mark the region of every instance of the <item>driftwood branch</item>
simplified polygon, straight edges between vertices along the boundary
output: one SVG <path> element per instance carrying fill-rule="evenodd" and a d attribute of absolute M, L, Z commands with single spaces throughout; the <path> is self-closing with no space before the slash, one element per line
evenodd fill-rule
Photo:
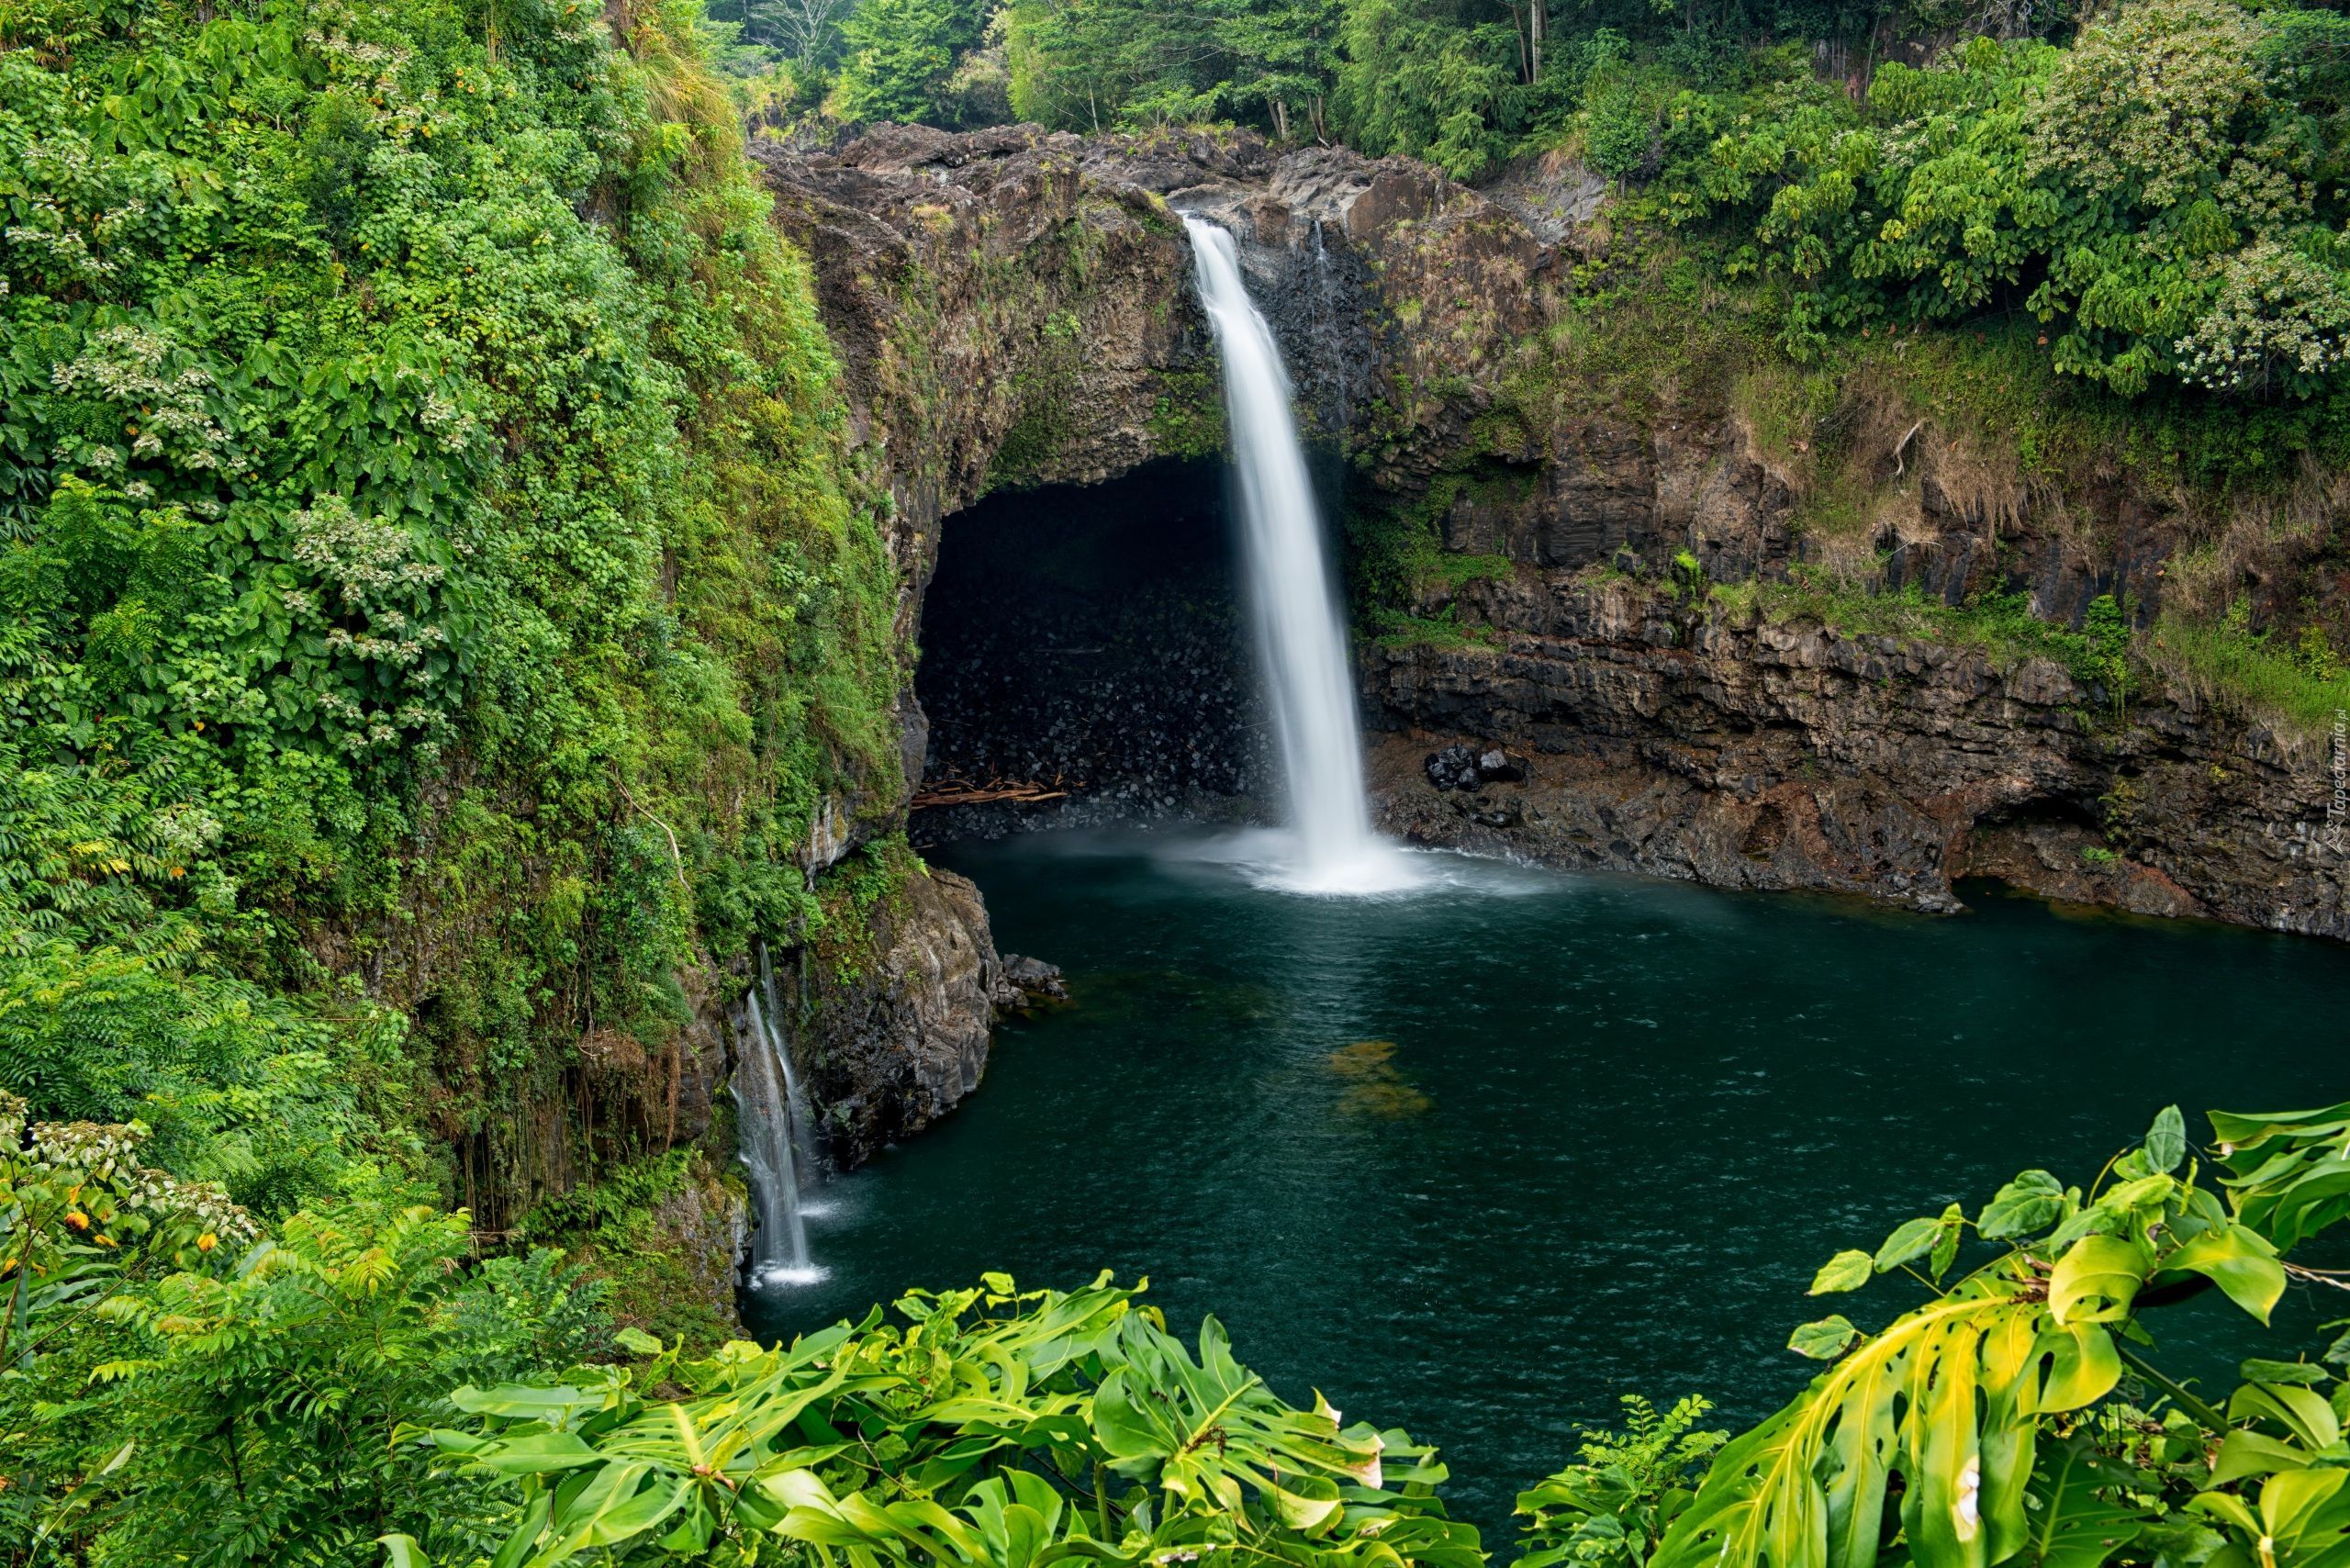
<path fill-rule="evenodd" d="M 1897 479 L 1906 473 L 1906 463 L 1904 455 L 1907 447 L 1922 428 L 1924 421 L 1922 418 L 1914 423 L 1897 444 L 1894 452 L 1897 466 L 1894 477 Z"/>
<path fill-rule="evenodd" d="M 909 810 L 917 811 L 936 807 L 1010 802 L 1029 803 L 1065 798 L 1070 791 L 1042 783 L 1029 781 L 991 779 L 982 784 L 955 778 L 928 782 L 911 801 Z"/>

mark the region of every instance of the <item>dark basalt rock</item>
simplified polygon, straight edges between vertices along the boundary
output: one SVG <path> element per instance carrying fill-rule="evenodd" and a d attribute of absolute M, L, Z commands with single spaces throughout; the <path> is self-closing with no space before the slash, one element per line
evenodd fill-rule
<path fill-rule="evenodd" d="M 1425 759 L 1424 771 L 1430 784 L 1441 790 L 1465 790 L 1477 789 L 1482 781 L 1478 767 L 1477 755 L 1467 745 L 1456 744 L 1431 754 Z"/>
<path fill-rule="evenodd" d="M 1034 1005 L 1039 1002 L 1068 1001 L 1069 995 L 1062 972 L 1058 967 L 1035 958 L 1006 954 L 1002 963 L 1003 977 L 1013 994 L 1011 1005 Z"/>
<path fill-rule="evenodd" d="M 1823 887 L 1942 913 L 1959 909 L 1955 880 L 1981 875 L 2064 899 L 2350 939 L 2350 856 L 2325 836 L 2329 775 L 2324 746 L 2221 716 L 2191 701 L 2141 699 L 2121 724 L 2064 666 L 2042 657 L 2003 668 L 1975 650 L 1696 611 L 1656 586 L 1522 567 L 1511 579 L 1465 588 L 1463 606 L 1494 629 L 1490 645 L 1367 649 L 1367 713 L 1376 727 L 1370 772 L 1383 828 L 1420 841 L 1760 890 Z M 1427 753 L 1429 732 L 1499 735 L 1526 747 L 1525 781 L 1496 796 L 1465 794 L 1456 767 L 1469 742 Z"/>
<path fill-rule="evenodd" d="M 1430 784 L 1441 790 L 1475 790 L 1491 782 L 1521 783 L 1526 777 L 1524 763 L 1499 748 L 1488 747 L 1480 751 L 1464 743 L 1456 743 L 1427 756 L 1422 768 Z"/>

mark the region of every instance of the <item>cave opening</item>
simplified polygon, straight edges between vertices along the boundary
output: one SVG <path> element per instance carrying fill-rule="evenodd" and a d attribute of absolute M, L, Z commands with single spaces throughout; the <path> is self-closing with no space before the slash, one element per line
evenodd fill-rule
<path fill-rule="evenodd" d="M 929 722 L 925 767 L 912 826 L 917 842 L 933 844 L 1041 826 L 1072 826 L 1165 816 L 1228 821 L 1247 816 L 1259 779 L 1268 777 L 1260 705 L 1237 584 L 1225 467 L 1213 460 L 1156 462 L 1105 483 L 996 493 L 946 520 L 923 608 L 915 690 Z"/>

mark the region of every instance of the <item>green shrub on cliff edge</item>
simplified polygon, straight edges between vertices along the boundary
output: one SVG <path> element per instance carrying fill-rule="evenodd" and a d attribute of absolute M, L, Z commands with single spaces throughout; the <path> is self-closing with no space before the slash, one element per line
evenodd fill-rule
<path fill-rule="evenodd" d="M 571 1043 L 591 1029 L 622 1031 L 674 1071 L 681 965 L 789 928 L 812 910 L 793 855 L 825 789 L 894 791 L 892 578 L 873 519 L 844 490 L 834 365 L 801 263 L 773 232 L 727 103 L 699 66 L 684 0 L 280 0 L 225 6 L 176 0 L 0 0 L 0 1077 L 46 1114 L 148 1117 L 167 1163 L 221 1175 L 278 1213 L 335 1187 L 351 1155 L 417 1165 L 399 1124 L 429 1094 L 441 1137 L 487 1133 L 467 1182 L 484 1207 L 512 1212 L 530 1167 L 507 1132 L 520 1103 L 557 1091 Z M 299 1155 L 260 1154 L 256 1127 L 298 1127 Z"/>

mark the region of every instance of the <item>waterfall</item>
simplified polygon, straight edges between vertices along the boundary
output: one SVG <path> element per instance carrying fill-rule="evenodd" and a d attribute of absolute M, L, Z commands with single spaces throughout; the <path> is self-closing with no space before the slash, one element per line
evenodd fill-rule
<path fill-rule="evenodd" d="M 1187 216 L 1199 288 L 1222 358 L 1227 418 L 1242 514 L 1245 574 L 1291 818 L 1292 842 L 1281 882 L 1299 892 L 1349 893 L 1389 890 L 1415 880 L 1401 853 L 1371 833 L 1363 781 L 1360 732 L 1337 598 L 1307 466 L 1291 407 L 1292 388 L 1269 325 L 1247 293 L 1234 238 L 1223 229 Z"/>
<path fill-rule="evenodd" d="M 773 1022 L 783 1017 L 767 949 L 763 942 L 757 946 L 761 985 L 766 1002 L 766 1014 L 777 1043 L 776 1057 L 779 1069 L 787 1113 L 790 1149 L 800 1162 L 802 1174 L 811 1169 L 816 1153 L 804 1099 L 794 1071 L 789 1052 Z M 803 1204 L 801 1214 L 809 1212 Z"/>
<path fill-rule="evenodd" d="M 740 1155 L 748 1171 L 757 1225 L 752 1238 L 752 1284 L 806 1282 L 818 1275 L 810 1260 L 800 1204 L 794 1131 L 796 1118 L 788 1050 L 755 992 L 745 998 L 742 1047 L 733 1085 L 738 1108 Z M 771 979 L 763 988 L 773 1000 Z"/>

